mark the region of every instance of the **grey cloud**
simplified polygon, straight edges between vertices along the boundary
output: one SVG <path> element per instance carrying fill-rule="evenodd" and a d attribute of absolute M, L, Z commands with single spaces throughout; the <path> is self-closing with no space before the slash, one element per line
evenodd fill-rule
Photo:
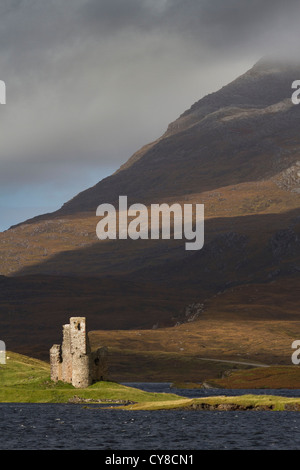
<path fill-rule="evenodd" d="M 117 31 L 123 30 L 129 27 L 138 29 L 146 27 L 149 25 L 153 26 L 153 21 L 156 17 L 155 12 L 155 8 L 153 8 L 153 3 L 143 0 L 139 1 L 135 0 L 116 0 L 112 1 L 106 0 L 91 0 L 82 7 L 83 20 L 84 18 L 88 23 L 89 27 L 97 26 L 100 34 L 104 32 L 113 34 Z"/>
<path fill-rule="evenodd" d="M 218 60 L 224 53 L 237 55 L 251 51 L 264 53 L 264 50 L 277 49 L 285 43 L 289 46 L 296 41 L 298 34 L 298 25 L 294 18 L 299 18 L 300 8 L 298 0 L 207 0 L 66 0 L 62 2 L 58 0 L 41 1 L 33 0 L 6 0 L 0 4 L 0 42 L 2 49 L 0 65 L 3 70 L 11 66 L 17 75 L 23 70 L 36 67 L 35 74 L 42 75 L 46 67 L 47 73 L 53 73 L 61 58 L 65 55 L 67 64 L 70 59 L 70 52 L 75 56 L 77 50 L 90 48 L 92 55 L 96 46 L 102 49 L 104 43 L 112 56 L 118 46 L 117 41 L 130 41 L 132 52 L 146 36 L 160 39 L 160 46 L 163 50 L 170 41 L 174 41 L 174 55 L 178 44 L 197 59 L 200 50 L 203 58 Z M 151 61 L 151 51 L 148 47 L 144 50 L 150 53 Z"/>
<path fill-rule="evenodd" d="M 45 184 L 64 180 L 69 187 L 82 176 L 83 188 L 88 185 L 88 175 L 94 172 L 91 183 L 95 185 L 97 171 L 101 180 L 100 168 L 116 169 L 140 147 L 163 133 L 169 122 L 208 92 L 213 91 L 236 77 L 269 50 L 297 43 L 299 10 L 298 1 L 285 0 L 63 0 L 2 0 L 0 6 L 0 78 L 7 83 L 7 106 L 0 109 L 0 186 L 9 192 L 24 185 Z"/>
<path fill-rule="evenodd" d="M 154 90 L 176 82 L 175 73 L 187 76 L 195 70 L 234 57 L 241 58 L 250 53 L 254 56 L 264 53 L 264 47 L 272 46 L 277 50 L 282 40 L 290 38 L 290 44 L 298 33 L 295 23 L 298 1 L 260 0 L 82 0 L 51 0 L 42 2 L 35 0 L 5 0 L 0 5 L 0 42 L 2 49 L 0 56 L 1 78 L 7 81 L 11 113 L 7 122 L 6 137 L 2 139 L 2 156 L 5 149 L 5 142 L 10 134 L 9 129 L 15 121 L 23 128 L 22 119 L 28 128 L 27 141 L 30 140 L 30 121 L 42 140 L 43 132 L 53 138 L 61 139 L 57 126 L 65 130 L 65 135 L 80 128 L 79 120 L 73 119 L 77 114 L 86 127 L 87 142 L 95 141 L 94 147 L 100 143 L 87 129 L 94 126 L 93 121 L 98 118 L 102 127 L 106 128 L 104 121 L 109 123 L 112 110 L 119 106 L 126 116 L 126 105 L 129 110 L 140 101 L 149 106 L 145 93 L 156 95 Z M 278 26 L 281 19 L 286 27 L 283 32 Z M 109 146 L 103 143 L 104 154 Z M 120 115 L 116 114 L 117 122 L 121 121 Z M 13 115 L 13 105 L 17 116 Z M 138 84 L 144 84 L 144 90 Z M 50 144 L 45 138 L 45 145 Z"/>
<path fill-rule="evenodd" d="M 288 34 L 298 34 L 298 28 L 294 21 L 296 15 L 300 12 L 299 0 L 250 0 L 163 0 L 159 1 L 139 0 L 129 0 L 125 2 L 121 0 L 89 0 L 82 8 L 83 16 L 90 24 L 98 27 L 97 31 L 99 35 L 104 34 L 114 35 L 121 31 L 132 29 L 139 31 L 153 31 L 151 32 L 163 31 L 167 34 L 175 34 L 185 41 L 198 41 L 198 47 L 212 47 L 221 52 L 227 47 L 238 47 L 239 50 L 249 42 L 257 47 L 265 45 L 268 38 L 276 44 L 276 36 L 280 42 L 284 39 L 282 36 L 278 37 L 278 25 L 282 19 L 288 30 Z"/>

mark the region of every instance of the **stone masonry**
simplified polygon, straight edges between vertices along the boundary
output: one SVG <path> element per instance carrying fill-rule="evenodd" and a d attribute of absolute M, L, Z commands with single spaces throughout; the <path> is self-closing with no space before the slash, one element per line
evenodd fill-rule
<path fill-rule="evenodd" d="M 106 348 L 100 348 L 95 351 L 91 351 L 86 326 L 86 317 L 71 317 L 69 324 L 63 325 L 63 338 L 62 345 L 54 344 L 50 350 L 51 381 L 60 381 L 70 383 L 77 388 L 84 388 L 97 381 L 104 380 L 107 373 L 107 352 Z"/>

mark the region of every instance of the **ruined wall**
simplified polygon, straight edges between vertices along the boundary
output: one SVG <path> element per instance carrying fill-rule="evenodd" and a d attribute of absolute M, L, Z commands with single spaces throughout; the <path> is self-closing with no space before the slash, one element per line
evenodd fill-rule
<path fill-rule="evenodd" d="M 90 351 L 87 334 L 86 327 L 86 321 L 84 317 L 71 317 L 70 320 L 70 338 L 71 342 L 70 346 L 72 362 L 72 379 L 71 383 L 77 388 L 86 387 L 92 383 L 92 379 L 90 375 L 89 364 L 89 357 Z"/>
<path fill-rule="evenodd" d="M 62 380 L 62 372 L 61 374 L 62 369 L 61 346 L 56 344 L 55 343 L 50 350 L 50 363 L 51 375 L 51 379 L 55 381 Z"/>
<path fill-rule="evenodd" d="M 107 349 L 105 347 L 101 347 L 103 348 L 100 348 L 95 351 L 91 352 L 90 359 L 90 372 L 92 377 L 92 381 L 95 382 L 103 380 L 107 377 L 108 373 Z"/>
<path fill-rule="evenodd" d="M 63 340 L 61 348 L 62 361 L 61 370 L 62 368 L 62 373 L 61 380 L 65 382 L 71 383 L 72 381 L 72 364 L 71 345 L 70 328 L 70 324 L 65 324 L 67 325 L 63 325 Z"/>
<path fill-rule="evenodd" d="M 106 348 L 100 348 L 96 351 L 91 352 L 86 327 L 86 317 L 71 317 L 69 324 L 63 325 L 63 340 L 62 345 L 53 345 L 50 351 L 51 380 L 56 381 L 61 380 L 65 382 L 70 383 L 77 388 L 84 388 L 99 380 L 104 380 L 107 374 L 107 352 Z"/>

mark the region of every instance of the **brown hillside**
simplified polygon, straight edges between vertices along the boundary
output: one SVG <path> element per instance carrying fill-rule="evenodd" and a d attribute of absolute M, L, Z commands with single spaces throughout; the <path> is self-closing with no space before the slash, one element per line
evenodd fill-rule
<path fill-rule="evenodd" d="M 300 66 L 261 61 L 250 70 L 233 82 L 196 103 L 169 126 L 165 134 L 136 153 L 114 174 L 76 196 L 58 211 L 31 219 L 0 234 L 0 273 L 4 276 L 0 280 L 0 329 L 12 349 L 20 347 L 25 352 L 44 354 L 69 314 L 86 315 L 91 329 L 150 329 L 154 326 L 169 327 L 183 321 L 186 306 L 193 303 L 207 303 L 219 293 L 229 294 L 218 307 L 208 309 L 209 315 L 201 326 L 209 337 L 213 319 L 218 318 L 226 351 L 226 322 L 241 319 L 244 315 L 239 290 L 254 285 L 266 292 L 275 285 L 282 290 L 281 309 L 269 310 L 262 298 L 251 320 L 284 322 L 292 328 L 297 320 L 300 261 L 300 139 L 299 134 L 300 108 L 291 103 L 291 83 L 300 76 Z M 203 203 L 205 207 L 205 242 L 203 250 L 193 252 L 184 250 L 185 240 L 112 240 L 101 242 L 96 238 L 96 207 L 104 202 L 117 204 L 119 195 L 127 195 L 129 203 Z M 270 289 L 269 305 L 278 302 L 278 291 Z M 259 341 L 253 341 L 253 358 L 256 354 Z M 268 360 L 267 350 L 257 357 Z M 281 335 L 280 323 L 276 324 L 276 335 Z M 236 356 L 238 349 L 235 345 L 230 356 Z M 244 323 L 240 335 L 247 334 Z M 287 316 L 285 305 L 292 305 Z M 197 331 L 198 321 L 190 327 Z M 152 333 L 159 334 L 160 328 Z"/>

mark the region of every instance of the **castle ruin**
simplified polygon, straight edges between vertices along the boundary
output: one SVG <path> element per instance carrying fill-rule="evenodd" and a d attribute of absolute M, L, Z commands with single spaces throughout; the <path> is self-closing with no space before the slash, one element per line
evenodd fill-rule
<path fill-rule="evenodd" d="M 85 388 L 93 383 L 104 379 L 107 373 L 107 351 L 105 347 L 99 348 L 95 351 L 91 351 L 86 326 L 86 317 L 71 317 L 69 324 L 63 325 L 63 338 L 62 345 L 54 344 L 50 350 L 50 356 L 51 378 L 54 382 L 61 381 L 70 383 L 77 388 Z"/>

